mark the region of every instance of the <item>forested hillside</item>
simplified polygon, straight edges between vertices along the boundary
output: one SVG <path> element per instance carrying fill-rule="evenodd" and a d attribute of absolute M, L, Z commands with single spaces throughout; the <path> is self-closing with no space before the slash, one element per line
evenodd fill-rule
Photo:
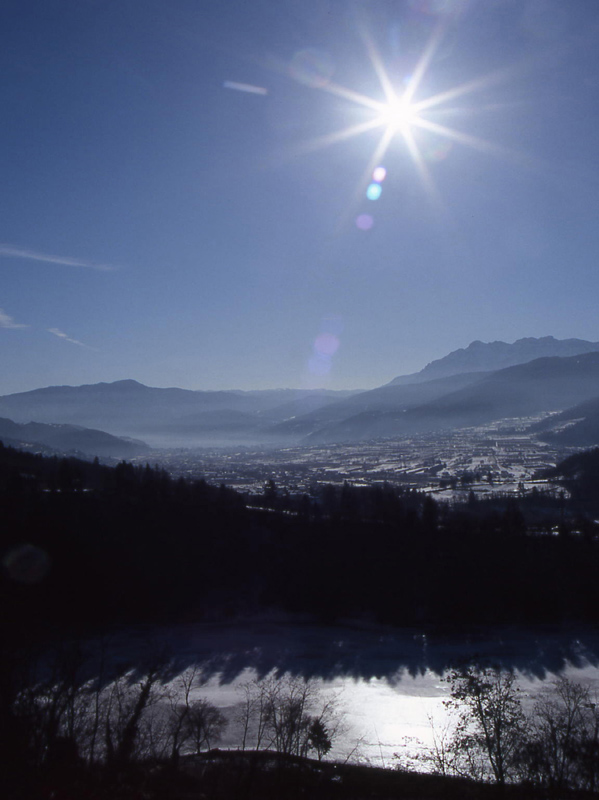
<path fill-rule="evenodd" d="M 115 469 L 70 459 L 42 458 L 4 447 L 0 452 L 0 493 L 4 524 L 2 530 L 2 599 L 11 612 L 2 623 L 9 630 L 43 630 L 45 626 L 86 631 L 117 623 L 241 616 L 275 608 L 292 613 L 309 614 L 322 621 L 362 617 L 397 625 L 533 622 L 599 619 L 599 543 L 595 524 L 564 499 L 534 494 L 519 500 L 472 501 L 465 506 L 439 506 L 426 495 L 389 486 L 363 488 L 326 486 L 315 496 L 280 496 L 272 483 L 261 496 L 246 497 L 227 488 L 171 479 L 163 470 L 120 463 Z M 582 487 L 590 478 L 578 475 Z"/>

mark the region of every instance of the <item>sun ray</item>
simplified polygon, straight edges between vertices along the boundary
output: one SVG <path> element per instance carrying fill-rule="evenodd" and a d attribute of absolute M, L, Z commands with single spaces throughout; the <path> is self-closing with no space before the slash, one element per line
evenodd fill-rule
<path fill-rule="evenodd" d="M 395 133 L 388 128 L 386 128 L 376 148 L 364 173 L 365 177 L 364 182 L 367 182 L 374 169 L 383 158 L 386 153 Z"/>
<path fill-rule="evenodd" d="M 507 67 L 492 72 L 464 83 L 421 101 L 416 104 L 419 112 L 434 107 L 470 93 L 505 82 L 513 78 L 520 77 L 526 72 L 533 70 L 555 58 L 557 49 L 553 48 L 538 54 L 525 58 Z M 557 52 L 566 50 L 568 48 L 562 47 Z"/>
<path fill-rule="evenodd" d="M 402 134 L 409 153 L 421 179 L 422 183 L 432 205 L 438 210 L 445 212 L 445 208 L 440 193 L 426 164 L 420 152 L 416 143 L 411 129 L 407 128 Z"/>
<path fill-rule="evenodd" d="M 309 153 L 340 142 L 374 129 L 380 126 L 377 117 L 364 122 L 348 127 L 339 130 L 329 134 L 314 138 L 297 147 L 296 153 Z"/>
<path fill-rule="evenodd" d="M 439 24 L 433 32 L 425 49 L 417 65 L 413 74 L 409 80 L 407 88 L 404 97 L 407 103 L 411 103 L 412 99 L 417 91 L 443 38 L 445 31 L 445 25 Z"/>
<path fill-rule="evenodd" d="M 392 103 L 397 97 L 395 90 L 390 80 L 386 70 L 383 64 L 382 59 L 370 34 L 363 26 L 360 32 L 372 65 L 376 73 L 380 84 L 388 104 Z"/>
<path fill-rule="evenodd" d="M 414 105 L 419 113 L 423 111 L 482 89 L 485 89 L 497 84 L 505 81 L 515 70 L 514 66 L 506 69 L 496 71 L 464 83 L 419 102 Z"/>
<path fill-rule="evenodd" d="M 322 87 L 322 90 L 351 101 L 355 103 L 376 111 L 380 111 L 384 104 L 374 99 L 350 89 L 348 89 L 337 84 L 329 83 Z"/>
<path fill-rule="evenodd" d="M 530 101 L 526 100 L 501 102 L 482 104 L 475 107 L 471 106 L 450 106 L 434 109 L 435 117 L 459 117 L 463 118 L 477 116 L 495 112 L 510 111 L 524 107 L 530 107 Z"/>
<path fill-rule="evenodd" d="M 482 152 L 487 153 L 519 163 L 527 162 L 528 160 L 524 155 L 516 151 L 481 138 L 464 133 L 424 118 L 419 117 L 414 124 L 421 128 L 425 129 L 451 140 L 471 147 Z"/>
<path fill-rule="evenodd" d="M 270 154 L 266 162 L 271 167 L 288 163 L 297 157 L 309 154 L 349 139 L 371 130 L 377 129 L 381 125 L 375 117 L 361 123 L 338 130 L 334 132 L 317 137 L 308 140 L 291 146 L 287 146 L 276 154 Z"/>

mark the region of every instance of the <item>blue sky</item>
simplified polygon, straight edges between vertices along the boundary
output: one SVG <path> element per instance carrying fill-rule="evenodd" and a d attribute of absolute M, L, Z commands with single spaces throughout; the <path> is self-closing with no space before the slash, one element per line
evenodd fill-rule
<path fill-rule="evenodd" d="M 370 388 L 417 369 L 474 339 L 511 341 L 526 335 L 599 340 L 599 165 L 599 5 L 588 0 L 246 0 L 5 0 L 0 11 L 0 160 L 3 190 L 0 197 L 0 394 L 56 384 L 77 384 L 133 378 L 149 385 L 198 389 L 299 387 Z M 385 80 L 398 99 L 411 92 L 410 120 L 389 117 Z M 374 166 L 387 168 L 379 200 L 365 196 Z M 332 134 L 370 125 L 369 129 L 327 144 Z M 388 149 L 372 160 L 385 134 Z"/>

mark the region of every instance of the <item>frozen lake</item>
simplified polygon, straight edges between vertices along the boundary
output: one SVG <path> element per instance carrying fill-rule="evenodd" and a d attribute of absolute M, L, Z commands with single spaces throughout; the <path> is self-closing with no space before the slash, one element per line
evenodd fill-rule
<path fill-rule="evenodd" d="M 219 707 L 230 722 L 220 746 L 234 748 L 240 743 L 235 717 L 242 701 L 242 684 L 274 674 L 299 676 L 316 682 L 323 698 L 335 697 L 343 729 L 330 756 L 343 760 L 366 761 L 376 765 L 395 766 L 398 762 L 395 754 L 400 752 L 403 763 L 416 765 L 423 750 L 433 743 L 433 729 L 438 737 L 449 722 L 443 703 L 450 691 L 443 678 L 451 668 L 468 663 L 506 667 L 516 672 L 525 704 L 534 702 L 534 696 L 560 674 L 599 690 L 599 633 L 591 628 L 563 626 L 559 627 L 480 629 L 446 632 L 403 630 L 364 625 L 324 626 L 309 624 L 258 621 L 241 624 L 208 623 L 123 630 L 111 640 L 111 652 L 125 661 L 147 651 L 166 648 L 181 672 L 195 665 L 201 668 L 203 682 L 194 693 Z"/>

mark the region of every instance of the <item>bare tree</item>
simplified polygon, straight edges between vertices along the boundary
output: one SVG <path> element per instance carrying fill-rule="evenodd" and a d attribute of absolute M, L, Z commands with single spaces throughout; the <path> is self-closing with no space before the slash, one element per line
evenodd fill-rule
<path fill-rule="evenodd" d="M 241 726 L 241 749 L 246 750 L 249 743 L 251 727 L 255 709 L 255 691 L 254 693 L 255 682 L 246 682 L 240 686 L 240 691 L 243 692 L 243 699 L 240 705 L 240 709 L 236 716 L 236 720 Z"/>
<path fill-rule="evenodd" d="M 338 729 L 338 721 L 335 714 L 334 699 L 323 702 L 321 694 L 315 682 L 288 676 L 280 679 L 273 675 L 262 681 L 254 681 L 243 686 L 244 699 L 238 720 L 242 723 L 242 748 L 246 748 L 251 741 L 255 749 L 271 749 L 286 755 L 306 756 L 310 751 L 315 751 L 319 759 L 328 753 Z"/>
<path fill-rule="evenodd" d="M 307 712 L 307 706 L 311 699 L 311 685 L 302 680 L 289 678 L 278 681 L 272 681 L 269 688 L 268 704 L 268 728 L 273 749 L 280 753 L 288 755 L 306 755 L 308 743 L 308 729 L 311 722 Z"/>
<path fill-rule="evenodd" d="M 73 759 L 77 758 L 77 741 L 85 716 L 82 712 L 80 698 L 85 683 L 82 672 L 83 656 L 78 642 L 58 647 L 44 658 L 30 660 L 28 673 L 21 688 L 13 699 L 12 712 L 20 723 L 20 729 L 24 732 L 31 763 L 35 766 L 50 762 L 68 752 Z"/>
<path fill-rule="evenodd" d="M 431 767 L 433 772 L 442 776 L 446 776 L 454 773 L 452 744 L 453 734 L 451 723 L 447 720 L 442 727 L 437 727 L 434 723 L 433 717 L 429 714 L 428 719 L 432 734 L 432 747 L 427 756 L 427 760 Z"/>
<path fill-rule="evenodd" d="M 96 760 L 97 746 L 100 736 L 102 709 L 102 689 L 105 678 L 106 640 L 102 637 L 99 646 L 96 675 L 86 683 L 80 696 L 79 701 L 83 709 L 83 717 L 85 721 L 82 733 L 80 737 L 80 750 L 90 764 Z"/>
<path fill-rule="evenodd" d="M 526 724 L 513 674 L 497 669 L 482 669 L 475 666 L 450 673 L 448 678 L 451 688 L 451 697 L 446 703 L 448 707 L 455 710 L 459 716 L 452 741 L 453 759 L 452 765 L 456 771 L 480 779 L 490 774 L 499 785 L 503 785 L 515 776 L 519 752 L 525 740 Z"/>
<path fill-rule="evenodd" d="M 192 704 L 185 721 L 185 729 L 187 738 L 193 745 L 195 753 L 200 753 L 203 748 L 209 749 L 220 740 L 223 732 L 227 725 L 227 721 L 223 714 L 215 706 L 205 699 L 201 699 Z"/>
<path fill-rule="evenodd" d="M 167 732 L 170 742 L 170 760 L 174 767 L 178 764 L 181 750 L 190 736 L 188 721 L 192 705 L 191 693 L 199 674 L 199 667 L 195 666 L 181 674 L 171 687 L 168 694 L 169 708 L 167 727 Z"/>
<path fill-rule="evenodd" d="M 164 695 L 164 689 L 160 685 L 165 676 L 165 662 L 157 661 L 149 667 L 146 673 L 139 678 L 131 671 L 117 678 L 106 690 L 104 709 L 104 740 L 106 761 L 113 766 L 125 766 L 140 752 L 140 742 L 147 733 L 147 723 L 149 722 L 148 709 L 160 700 Z"/>
<path fill-rule="evenodd" d="M 276 679 L 272 678 L 261 682 L 257 680 L 244 683 L 241 687 L 243 694 L 243 702 L 237 718 L 242 726 L 242 749 L 245 750 L 250 745 L 257 750 L 261 749 L 266 738 L 270 720 L 271 687 Z"/>
<path fill-rule="evenodd" d="M 599 784 L 599 699 L 596 692 L 592 696 L 589 691 L 588 701 L 585 705 L 587 713 L 585 715 L 585 728 L 579 751 L 579 768 L 582 787 L 591 792 L 595 792 Z"/>
<path fill-rule="evenodd" d="M 220 739 L 227 724 L 226 718 L 215 706 L 205 699 L 193 699 L 193 691 L 200 682 L 201 668 L 193 666 L 180 675 L 170 686 L 167 693 L 168 709 L 163 716 L 162 734 L 163 738 L 163 751 L 167 753 L 172 765 L 177 766 L 184 748 L 192 748 L 195 753 L 199 753 L 204 748 L 208 749 Z"/>
<path fill-rule="evenodd" d="M 569 788 L 595 790 L 599 765 L 599 716 L 595 702 L 587 688 L 562 676 L 541 693 L 535 705 L 531 719 L 530 738 L 523 755 L 528 778 L 542 785 L 560 790 Z"/>

